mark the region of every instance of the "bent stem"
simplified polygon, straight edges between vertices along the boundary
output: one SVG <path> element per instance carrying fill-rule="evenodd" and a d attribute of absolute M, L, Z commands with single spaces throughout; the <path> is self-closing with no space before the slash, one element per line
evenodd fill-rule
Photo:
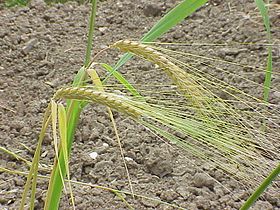
<path fill-rule="evenodd" d="M 269 186 L 272 182 L 280 173 L 280 162 L 278 165 L 271 173 L 261 184 L 255 191 L 247 200 L 240 209 L 241 210 L 246 210 L 250 208 L 254 203 L 261 195 Z"/>

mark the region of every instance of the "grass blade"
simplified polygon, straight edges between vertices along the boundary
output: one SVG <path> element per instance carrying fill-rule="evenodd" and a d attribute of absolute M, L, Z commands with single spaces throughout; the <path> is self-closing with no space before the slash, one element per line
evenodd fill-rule
<path fill-rule="evenodd" d="M 270 89 L 271 85 L 272 71 L 272 48 L 273 47 L 269 46 L 268 50 L 267 67 L 265 75 L 264 90 L 264 101 L 268 102 L 269 98 Z"/>
<path fill-rule="evenodd" d="M 152 41 L 156 39 L 165 33 L 171 28 L 176 25 L 180 22 L 185 18 L 192 14 L 194 12 L 199 8 L 205 4 L 208 0 L 184 0 L 164 16 L 141 40 L 143 42 L 147 42 Z"/>
<path fill-rule="evenodd" d="M 280 164 L 278 164 L 278 165 L 270 174 L 262 183 L 256 190 L 243 205 L 240 209 L 241 210 L 246 210 L 250 208 L 261 195 L 269 186 L 272 182 L 280 173 Z"/>
<path fill-rule="evenodd" d="M 63 185 L 61 179 L 61 175 L 64 177 L 66 174 L 66 167 L 63 160 L 64 155 L 62 149 L 59 154 L 59 159 L 62 173 L 59 172 L 57 165 L 54 165 L 54 168 L 52 172 L 47 195 L 47 200 L 44 209 L 49 210 L 54 210 L 59 208 L 59 202 Z M 67 101 L 67 109 L 66 107 L 67 113 L 67 144 L 68 154 L 70 153 L 72 144 L 74 137 L 75 132 L 79 119 L 80 114 L 82 109 L 85 105 L 80 102 L 69 100 L 71 101 Z M 91 53 L 93 38 L 94 27 L 95 23 L 97 0 L 93 0 L 92 3 L 91 13 L 90 20 L 88 37 L 86 53 L 84 65 L 79 71 L 77 75 L 76 75 L 74 79 L 73 86 L 78 87 L 76 86 L 81 86 L 86 78 L 87 74 L 86 74 L 85 70 L 87 66 L 90 62 Z"/>
<path fill-rule="evenodd" d="M 51 108 L 52 124 L 53 137 L 54 145 L 55 153 L 57 160 L 58 158 L 58 140 L 56 131 L 57 125 L 57 105 L 52 99 L 51 104 Z"/>
<path fill-rule="evenodd" d="M 113 67 L 107 64 L 103 63 L 102 62 L 101 66 L 114 76 L 118 81 L 128 89 L 130 93 L 132 93 L 133 96 L 136 96 L 140 97 L 140 95 L 136 89 L 122 76 L 122 74 L 117 71 L 115 71 Z"/>
<path fill-rule="evenodd" d="M 22 192 L 22 197 L 19 209 L 21 210 L 25 209 L 25 205 L 28 193 L 28 191 L 30 188 L 32 182 L 31 200 L 30 203 L 30 210 L 33 206 L 34 208 L 35 199 L 35 195 L 37 180 L 38 169 L 40 156 L 41 149 L 43 140 L 48 126 L 50 122 L 50 107 L 49 105 L 45 112 L 42 126 L 41 131 L 39 137 L 38 145 L 37 145 L 33 160 L 28 174 L 23 193 Z"/>
<path fill-rule="evenodd" d="M 272 71 L 272 49 L 271 45 L 268 48 L 267 66 L 265 74 L 264 91 L 264 101 L 266 101 L 267 102 L 269 98 L 269 94 L 271 85 Z M 258 8 L 263 19 L 263 23 L 264 23 L 267 34 L 267 37 L 270 44 L 271 44 L 271 32 L 270 23 L 268 14 L 268 10 L 263 0 L 255 0 L 255 2 Z"/>
<path fill-rule="evenodd" d="M 199 8 L 205 4 L 208 0 L 184 0 L 174 8 L 170 11 L 161 19 L 152 28 L 147 34 L 145 34 L 141 40 L 143 42 L 149 42 L 153 41 L 165 33 L 174 26 L 176 25 L 194 12 Z M 128 61 L 132 56 L 130 53 L 125 53 L 121 58 L 114 67 L 114 72 L 118 69 Z M 105 79 L 103 82 L 104 82 L 114 73 L 110 73 Z"/>
<path fill-rule="evenodd" d="M 65 167 L 66 171 L 66 175 L 69 181 L 70 179 L 70 175 L 69 164 L 69 159 L 67 143 L 67 122 L 66 111 L 63 105 L 59 103 L 58 108 L 58 115 L 59 129 L 61 144 L 61 148 L 63 152 L 64 162 Z M 75 209 L 73 192 L 72 191 L 71 183 L 69 182 L 68 181 L 69 186 L 70 194 L 74 210 Z M 63 179 L 62 182 L 63 183 L 64 183 Z"/>
<path fill-rule="evenodd" d="M 99 1 L 95 0 L 92 0 L 92 9 L 90 19 L 89 26 L 89 30 L 87 43 L 86 54 L 85 59 L 84 66 L 87 66 L 90 62 L 91 54 L 93 43 L 93 37 L 95 21 L 96 16 L 97 2 Z"/>

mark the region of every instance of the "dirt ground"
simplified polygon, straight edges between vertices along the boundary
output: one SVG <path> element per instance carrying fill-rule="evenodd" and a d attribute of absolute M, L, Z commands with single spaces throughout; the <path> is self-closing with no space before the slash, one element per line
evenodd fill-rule
<path fill-rule="evenodd" d="M 39 0 L 33 2 L 29 8 L 17 8 L 7 9 L 0 5 L 0 146 L 7 148 L 31 161 L 40 130 L 43 112 L 52 96 L 59 87 L 70 84 L 77 70 L 82 66 L 86 45 L 89 5 L 79 5 L 74 2 L 49 6 Z M 186 157 L 181 151 L 167 144 L 153 135 L 142 126 L 119 114 L 115 114 L 132 182 L 135 193 L 144 196 L 154 198 L 185 209 L 206 209 L 210 210 L 227 209 L 238 209 L 251 191 L 213 167 L 191 156 Z M 129 191 L 128 183 L 118 147 L 106 110 L 101 106 L 95 105 L 89 107 L 83 112 L 73 147 L 71 162 L 72 180 Z M 266 34 L 260 17 L 253 1 L 235 0 L 213 0 L 160 39 L 164 42 L 222 43 L 265 42 Z M 154 0 L 104 0 L 98 5 L 97 26 L 95 31 L 94 48 L 95 53 L 116 41 L 123 39 L 138 40 L 167 11 L 179 1 L 175 0 L 166 1 Z M 253 66 L 265 67 L 266 62 L 266 48 L 261 46 L 232 48 L 226 47 L 216 48 L 189 47 L 189 52 L 205 55 L 217 56 L 224 59 Z M 88 186 L 73 185 L 76 202 L 76 209 L 129 209 L 114 193 Z M 0 172 L 0 209 L 15 209 L 19 206 L 21 194 L 26 180 L 23 176 Z M 132 83 L 147 83 L 151 81 L 164 82 L 166 78 L 159 74 L 151 76 L 148 71 L 152 64 L 135 59 L 129 62 L 124 70 L 134 72 L 129 79 Z M 257 210 L 280 209 L 279 189 L 272 188 L 251 208 Z M 166 204 L 141 198 L 132 199 L 128 194 L 125 199 L 136 209 L 177 209 Z M 271 15 L 273 43 L 280 43 L 280 4 L 272 0 Z M 0 151 L 0 166 L 13 170 L 28 171 L 26 164 Z M 42 164 L 51 165 L 54 157 L 51 137 L 48 135 L 43 145 Z M 39 179 L 36 209 L 42 209 L 47 184 L 47 180 Z M 273 48 L 274 70 L 279 73 L 280 61 L 280 48 Z M 102 62 L 114 63 L 119 58 L 115 51 L 101 58 Z M 263 74 L 252 72 L 248 76 L 260 84 L 264 81 Z M 279 105 L 279 92 L 273 90 L 269 101 Z M 70 209 L 68 196 L 63 196 L 60 209 Z M 272 81 L 275 88 L 280 88 L 280 78 L 275 76 Z M 251 89 L 247 87 L 251 93 L 261 97 L 262 89 Z M 89 154 L 96 151 L 99 157 L 92 159 Z"/>

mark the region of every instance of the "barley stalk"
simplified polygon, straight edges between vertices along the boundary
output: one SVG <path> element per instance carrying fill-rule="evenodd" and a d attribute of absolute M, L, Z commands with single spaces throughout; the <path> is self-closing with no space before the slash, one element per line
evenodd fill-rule
<path fill-rule="evenodd" d="M 101 91 L 95 90 L 91 88 L 73 87 L 65 87 L 67 88 L 62 88 L 58 90 L 54 96 L 55 101 L 56 100 L 62 98 L 67 99 L 86 100 L 104 105 L 114 109 L 119 112 L 126 114 L 136 119 L 140 117 L 141 113 L 128 103 L 131 100 L 123 96 L 117 95 L 112 93 L 108 93 Z"/>

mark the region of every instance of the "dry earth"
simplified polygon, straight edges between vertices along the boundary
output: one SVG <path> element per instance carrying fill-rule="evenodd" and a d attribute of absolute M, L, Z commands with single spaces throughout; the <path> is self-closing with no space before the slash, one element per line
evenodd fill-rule
<path fill-rule="evenodd" d="M 43 112 L 50 98 L 58 88 L 71 83 L 74 75 L 82 65 L 86 44 L 86 38 L 89 9 L 90 5 L 78 5 L 74 2 L 49 6 L 40 1 L 36 1 L 28 8 L 17 8 L 7 9 L 0 5 L 0 120 L 0 146 L 7 148 L 30 160 L 35 147 L 40 129 Z M 181 151 L 167 144 L 133 121 L 115 113 L 115 117 L 123 142 L 123 146 L 134 188 L 136 194 L 153 198 L 187 209 L 238 209 L 251 191 L 208 164 L 190 156 L 186 157 Z M 106 186 L 122 190 L 129 190 L 126 175 L 111 125 L 104 107 L 95 105 L 87 108 L 82 115 L 73 147 L 71 162 L 72 180 Z M 253 1 L 237 0 L 222 1 L 213 0 L 189 18 L 160 39 L 164 42 L 224 43 L 265 42 L 265 31 Z M 142 0 L 105 0 L 100 3 L 98 7 L 96 36 L 94 40 L 94 53 L 112 43 L 121 39 L 138 39 L 167 11 L 178 1 Z M 77 209 L 127 209 L 126 205 L 113 193 L 87 186 L 73 185 Z M 223 59 L 263 67 L 266 61 L 266 47 L 256 46 L 249 49 L 244 46 L 241 48 L 211 48 L 189 47 L 189 52 L 205 55 L 218 56 Z M 19 204 L 25 178 L 19 175 L 13 175 L 0 171 L 0 209 L 16 209 Z M 148 83 L 152 81 L 163 82 L 167 79 L 160 74 L 150 75 L 151 64 L 136 59 L 130 62 L 123 71 L 134 72 L 129 79 L 132 83 Z M 257 210 L 280 209 L 279 189 L 272 188 L 251 208 Z M 134 200 L 129 196 L 125 196 L 135 209 L 177 209 L 165 204 L 141 198 Z M 0 151 L 0 166 L 13 170 L 28 171 L 28 167 L 21 161 L 17 160 Z M 274 41 L 279 44 L 280 6 L 275 0 L 271 8 L 272 34 Z M 51 164 L 54 156 L 50 136 L 47 136 L 43 146 L 42 163 Z M 36 209 L 42 209 L 47 184 L 46 180 L 39 180 Z M 112 63 L 118 59 L 115 52 L 109 52 L 101 58 L 102 62 Z M 273 47 L 275 71 L 279 73 L 280 62 L 279 49 Z M 261 84 L 264 79 L 263 74 L 251 72 L 251 78 Z M 270 101 L 279 105 L 279 92 L 272 92 Z M 68 198 L 64 195 L 60 209 L 70 209 Z M 280 78 L 275 77 L 272 84 L 279 90 Z M 88 155 L 92 152 L 98 152 L 98 157 L 94 160 Z M 261 90 L 251 90 L 251 93 L 261 97 Z"/>

